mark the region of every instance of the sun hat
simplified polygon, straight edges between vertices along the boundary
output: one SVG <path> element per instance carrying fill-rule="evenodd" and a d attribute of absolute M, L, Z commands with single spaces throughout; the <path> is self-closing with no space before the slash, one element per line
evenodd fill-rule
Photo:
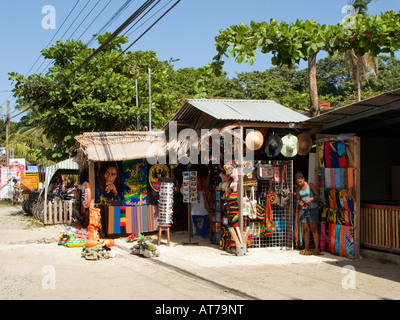
<path fill-rule="evenodd" d="M 297 137 L 291 134 L 288 134 L 283 137 L 282 138 L 282 144 L 281 153 L 286 157 L 294 157 L 298 152 L 299 147 L 299 143 Z"/>
<path fill-rule="evenodd" d="M 302 133 L 298 135 L 297 136 L 297 137 L 299 145 L 298 154 L 301 155 L 306 155 L 311 151 L 313 144 L 313 142 L 310 135 L 306 133 Z"/>
<path fill-rule="evenodd" d="M 268 157 L 274 157 L 278 156 L 281 150 L 282 146 L 282 141 L 278 134 L 272 133 L 273 134 L 269 135 L 266 141 L 265 152 Z"/>
<path fill-rule="evenodd" d="M 263 144 L 264 140 L 264 138 L 261 132 L 257 130 L 253 130 L 247 134 L 245 139 L 246 145 L 246 147 L 252 150 L 256 150 L 260 149 Z"/>

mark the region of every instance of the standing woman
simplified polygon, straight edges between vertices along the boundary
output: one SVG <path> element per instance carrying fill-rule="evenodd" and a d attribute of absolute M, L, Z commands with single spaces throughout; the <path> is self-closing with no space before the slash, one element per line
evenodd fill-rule
<path fill-rule="evenodd" d="M 298 187 L 297 190 L 297 201 L 300 207 L 299 216 L 299 222 L 301 222 L 304 231 L 304 235 L 305 249 L 300 252 L 300 254 L 307 255 L 312 255 L 309 249 L 310 241 L 310 231 L 312 232 L 315 246 L 314 254 L 317 255 L 321 254 L 319 247 L 319 237 L 318 224 L 319 220 L 318 203 L 320 196 L 317 188 L 313 183 L 309 183 L 305 180 L 304 176 L 301 172 L 297 172 L 295 176 L 295 181 Z"/>
<path fill-rule="evenodd" d="M 14 205 L 14 201 L 17 206 L 20 196 L 20 185 L 19 181 L 15 178 L 13 178 L 13 193 L 11 205 Z"/>

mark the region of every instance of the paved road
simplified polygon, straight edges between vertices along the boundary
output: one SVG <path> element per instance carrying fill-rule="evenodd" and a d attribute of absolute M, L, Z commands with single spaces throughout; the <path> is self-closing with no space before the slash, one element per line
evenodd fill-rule
<path fill-rule="evenodd" d="M 130 245 L 120 238 L 116 242 L 116 246 L 112 248 L 113 258 L 97 261 L 88 261 L 81 257 L 81 248 L 69 248 L 58 246 L 56 240 L 59 233 L 65 226 L 38 227 L 31 218 L 24 215 L 19 208 L 0 207 L 0 299 L 118 299 L 141 300 L 224 300 L 239 304 L 241 300 L 272 300 L 313 299 L 336 300 L 369 299 L 373 300 L 388 299 L 400 299 L 400 269 L 398 265 L 388 263 L 384 264 L 371 259 L 351 260 L 336 257 L 326 253 L 322 256 L 301 256 L 295 251 L 251 251 L 248 256 L 238 257 L 222 251 L 215 245 L 210 244 L 208 239 L 196 238 L 200 245 L 187 246 L 182 243 L 187 240 L 187 233 L 174 233 L 171 237 L 172 242 L 170 247 L 166 246 L 164 238 L 160 247 L 160 257 L 148 259 L 130 254 Z"/>

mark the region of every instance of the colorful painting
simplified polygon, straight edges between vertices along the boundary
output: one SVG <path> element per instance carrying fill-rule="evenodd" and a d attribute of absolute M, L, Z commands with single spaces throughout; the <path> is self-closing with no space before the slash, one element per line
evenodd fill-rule
<path fill-rule="evenodd" d="M 147 205 L 147 169 L 145 161 L 146 160 L 141 159 L 137 160 L 128 160 L 123 162 L 123 174 L 122 178 L 123 182 L 123 190 L 124 206 L 138 206 Z"/>

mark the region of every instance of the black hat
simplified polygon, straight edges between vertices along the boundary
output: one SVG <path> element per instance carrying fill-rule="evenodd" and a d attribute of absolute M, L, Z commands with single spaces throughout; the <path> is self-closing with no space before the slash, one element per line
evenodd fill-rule
<path fill-rule="evenodd" d="M 266 141 L 265 152 L 268 157 L 274 157 L 278 156 L 280 152 L 282 147 L 282 143 L 281 139 L 277 134 L 273 133 L 269 135 Z"/>

